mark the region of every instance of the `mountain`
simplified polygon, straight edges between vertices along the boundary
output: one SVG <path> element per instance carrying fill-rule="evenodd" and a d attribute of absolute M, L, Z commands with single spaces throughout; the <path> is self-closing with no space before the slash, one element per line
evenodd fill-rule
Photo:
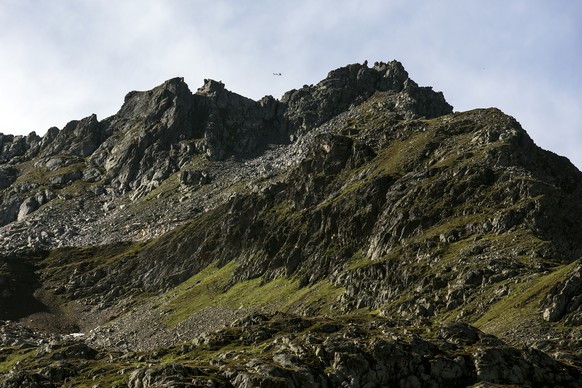
<path fill-rule="evenodd" d="M 69 386 L 177 386 L 295 387 L 582 386 L 582 174 L 567 159 L 538 148 L 515 119 L 494 108 L 455 113 L 442 94 L 416 84 L 398 61 L 355 64 L 331 71 L 323 81 L 287 92 L 279 101 L 268 95 L 257 102 L 227 90 L 223 84 L 209 79 L 193 94 L 182 78 L 174 78 L 147 92 L 129 92 L 118 114 L 99 121 L 95 115 L 49 130 L 44 137 L 0 135 L 0 368 L 2 387 Z"/>

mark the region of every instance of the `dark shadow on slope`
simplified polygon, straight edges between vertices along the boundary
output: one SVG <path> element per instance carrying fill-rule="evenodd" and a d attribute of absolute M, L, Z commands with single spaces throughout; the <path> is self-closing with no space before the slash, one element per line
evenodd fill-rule
<path fill-rule="evenodd" d="M 17 320 L 34 313 L 48 311 L 48 307 L 34 297 L 34 292 L 40 285 L 39 279 L 36 273 L 35 257 L 11 256 L 0 257 L 0 319 L 5 320 Z"/>
<path fill-rule="evenodd" d="M 31 329 L 44 332 L 63 334 L 79 331 L 79 321 L 77 312 L 74 308 L 67 312 L 63 311 L 62 306 L 63 301 L 48 288 L 43 283 L 40 276 L 39 265 L 47 256 L 47 252 L 41 251 L 28 251 L 19 253 L 4 255 L 0 254 L 0 320 L 18 321 Z"/>
<path fill-rule="evenodd" d="M 40 251 L 6 256 L 0 256 L 0 320 L 7 320 L 18 321 L 35 330 L 54 333 L 67 333 L 79 331 L 79 327 L 74 319 L 63 312 L 55 296 L 48 290 L 44 289 L 38 274 L 38 264 L 47 254 Z"/>

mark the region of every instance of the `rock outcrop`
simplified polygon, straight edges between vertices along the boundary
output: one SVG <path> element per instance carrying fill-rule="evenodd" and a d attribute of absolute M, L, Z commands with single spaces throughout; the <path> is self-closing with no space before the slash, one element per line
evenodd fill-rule
<path fill-rule="evenodd" d="M 452 112 L 452 107 L 446 102 L 442 93 L 433 92 L 430 87 L 420 87 L 408 77 L 408 74 L 400 63 L 396 61 L 386 63 L 377 63 L 370 69 L 366 65 L 354 64 L 330 72 L 327 77 L 315 86 L 305 86 L 300 89 L 287 92 L 280 101 L 286 108 L 283 115 L 291 128 L 290 133 L 302 133 L 322 124 L 337 115 L 347 110 L 350 106 L 359 104 L 366 100 L 376 92 L 389 92 L 388 98 L 384 100 L 385 108 L 393 111 L 401 118 L 409 119 L 416 118 L 433 118 Z"/>
<path fill-rule="evenodd" d="M 545 321 L 554 322 L 563 320 L 565 324 L 576 326 L 582 325 L 582 265 L 578 264 L 567 274 L 567 278 L 553 285 L 546 296 L 541 302 L 540 305 L 543 310 L 543 317 Z"/>

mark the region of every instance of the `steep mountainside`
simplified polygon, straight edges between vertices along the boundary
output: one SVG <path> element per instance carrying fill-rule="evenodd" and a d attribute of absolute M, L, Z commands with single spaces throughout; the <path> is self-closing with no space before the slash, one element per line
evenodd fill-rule
<path fill-rule="evenodd" d="M 129 92 L 118 114 L 98 122 L 94 115 L 48 131 L 44 137 L 0 135 L 0 320 L 0 371 L 5 387 L 98 384 L 102 386 L 355 386 L 469 386 L 483 384 L 544 386 L 582 386 L 582 261 L 582 174 L 566 159 L 538 148 L 516 120 L 494 108 L 455 113 L 441 94 L 413 82 L 399 62 L 353 65 L 334 70 L 320 83 L 287 92 L 280 101 L 268 96 L 256 102 L 226 90 L 223 84 L 208 79 L 194 95 L 181 78 L 172 79 L 148 92 Z"/>

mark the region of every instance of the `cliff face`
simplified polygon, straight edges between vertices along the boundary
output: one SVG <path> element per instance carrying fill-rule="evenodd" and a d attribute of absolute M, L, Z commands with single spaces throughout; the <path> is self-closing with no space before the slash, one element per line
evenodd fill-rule
<path fill-rule="evenodd" d="M 6 352 L 6 377 L 15 384 L 90 378 L 79 359 L 97 369 L 106 355 L 123 363 L 124 375 L 105 367 L 102 380 L 138 386 L 190 381 L 197 375 L 217 385 L 256 386 L 264 383 L 306 386 L 366 385 L 472 385 L 479 381 L 501 384 L 556 384 L 576 386 L 582 360 L 577 352 L 581 311 L 580 258 L 582 251 L 582 175 L 568 160 L 538 148 L 516 120 L 493 108 L 454 113 L 441 94 L 413 82 L 399 62 L 356 64 L 332 71 L 322 82 L 286 93 L 280 101 L 268 96 L 257 102 L 228 91 L 223 84 L 209 79 L 193 94 L 181 78 L 173 79 L 147 92 L 130 92 L 118 114 L 98 122 L 95 115 L 48 131 L 45 136 L 0 136 L 0 241 L 2 255 L 0 317 L 20 322 L 4 325 L 4 345 L 19 338 L 44 357 L 14 366 L 20 352 Z M 49 360 L 73 346 L 85 349 L 65 358 L 71 364 L 56 378 Z M 159 350 L 166 361 L 153 368 L 140 363 Z M 57 336 L 54 349 L 38 348 L 46 336 Z M 84 331 L 85 337 L 61 337 L 71 331 Z M 214 332 L 220 325 L 237 320 L 231 327 Z M 342 345 L 340 339 L 350 338 L 350 345 Z"/>

